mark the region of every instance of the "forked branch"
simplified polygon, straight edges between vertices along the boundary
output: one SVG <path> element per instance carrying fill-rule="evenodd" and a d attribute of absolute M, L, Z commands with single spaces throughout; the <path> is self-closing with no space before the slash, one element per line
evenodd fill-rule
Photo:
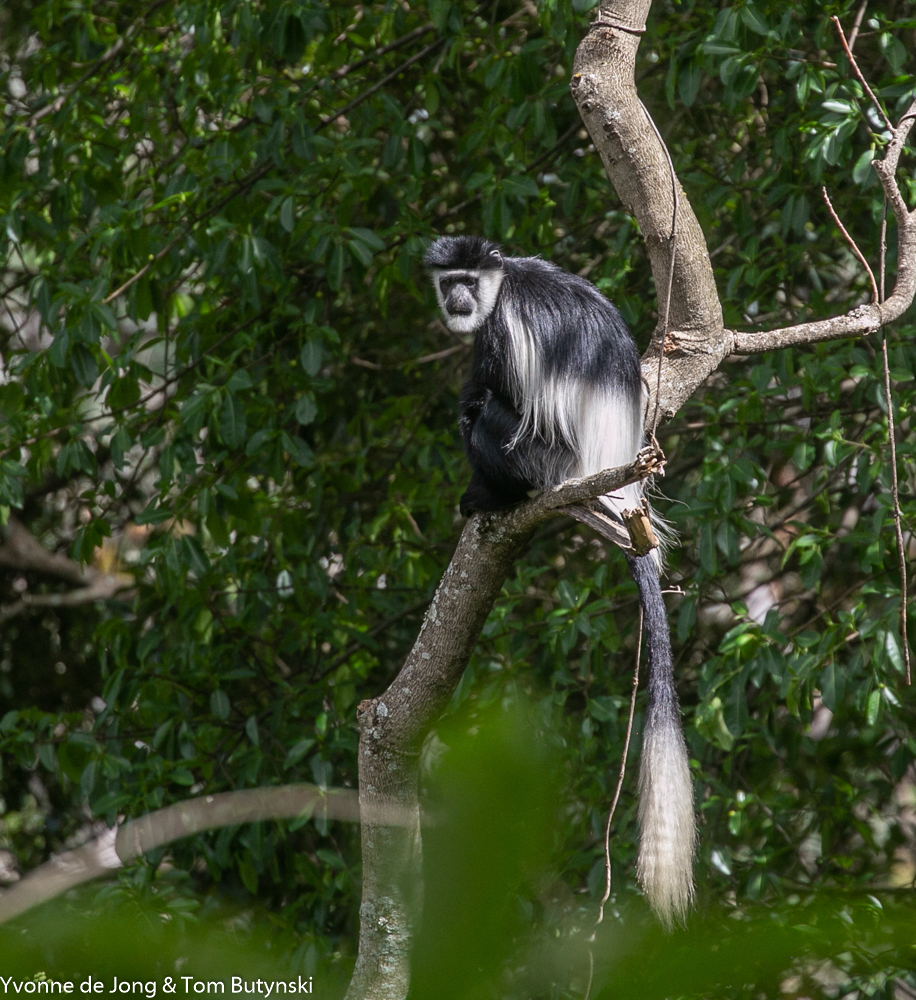
<path fill-rule="evenodd" d="M 872 163 L 897 222 L 897 270 L 893 291 L 886 300 L 858 306 L 841 316 L 758 333 L 734 333 L 734 351 L 740 354 L 760 353 L 798 344 L 870 334 L 898 319 L 912 304 L 916 290 L 916 212 L 911 212 L 907 207 L 896 179 L 896 173 L 902 151 L 916 118 L 916 99 L 893 129 L 883 157 Z"/>

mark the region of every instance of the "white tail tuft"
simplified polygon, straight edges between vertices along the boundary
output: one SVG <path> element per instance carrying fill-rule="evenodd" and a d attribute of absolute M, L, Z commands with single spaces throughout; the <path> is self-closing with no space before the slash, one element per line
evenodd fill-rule
<path fill-rule="evenodd" d="M 684 921 L 694 895 L 693 866 L 696 838 L 693 793 L 685 741 L 675 717 L 662 713 L 645 728 L 641 753 L 639 784 L 639 809 L 640 839 L 637 874 L 650 906 L 667 930 Z"/>

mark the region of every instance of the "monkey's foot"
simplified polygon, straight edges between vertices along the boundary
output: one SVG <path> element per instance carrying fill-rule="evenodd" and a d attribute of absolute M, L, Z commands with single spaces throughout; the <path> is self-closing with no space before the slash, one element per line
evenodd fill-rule
<path fill-rule="evenodd" d="M 635 460 L 635 465 L 642 476 L 657 475 L 663 478 L 666 459 L 663 451 L 657 443 L 648 445 L 639 451 Z"/>

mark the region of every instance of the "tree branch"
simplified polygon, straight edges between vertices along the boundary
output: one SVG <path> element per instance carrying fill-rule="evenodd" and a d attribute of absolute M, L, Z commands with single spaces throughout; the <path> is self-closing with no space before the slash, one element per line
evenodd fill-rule
<path fill-rule="evenodd" d="M 635 57 L 652 0 L 617 0 L 600 4 L 596 23 L 578 46 L 570 89 L 610 179 L 622 202 L 635 216 L 646 243 L 659 302 L 667 302 L 669 283 L 672 287 L 664 362 L 660 378 L 658 345 L 655 339 L 643 360 L 643 378 L 651 390 L 649 413 L 655 408 L 656 394 L 662 419 L 667 420 L 732 350 L 731 338 L 726 332 L 705 239 L 685 192 L 678 186 L 674 191 L 667 152 L 638 95 L 635 84 Z M 676 194 L 677 251 L 674 255 L 672 231 Z"/>
<path fill-rule="evenodd" d="M 759 333 L 734 333 L 734 352 L 742 354 L 760 353 L 793 345 L 870 334 L 899 318 L 910 306 L 916 293 L 916 212 L 909 212 L 896 180 L 896 171 L 904 145 L 916 119 L 916 102 L 914 100 L 893 130 L 884 157 L 872 163 L 893 211 L 897 225 L 898 260 L 894 290 L 885 301 L 862 305 L 841 316 Z"/>
<path fill-rule="evenodd" d="M 17 519 L 10 517 L 7 523 L 0 531 L 0 565 L 24 572 L 33 572 L 77 585 L 80 589 L 63 593 L 25 595 L 13 604 L 0 609 L 0 623 L 34 607 L 54 607 L 75 606 L 110 598 L 134 584 L 134 578 L 129 574 L 103 572 L 92 566 L 83 566 L 66 556 L 48 551 Z"/>
<path fill-rule="evenodd" d="M 657 383 L 662 419 L 670 419 L 703 381 L 728 355 L 760 353 L 799 344 L 869 334 L 898 319 L 912 303 L 916 289 L 916 214 L 909 212 L 895 178 L 901 153 L 916 116 L 915 100 L 893 130 L 883 159 L 872 162 L 895 216 L 898 228 L 898 271 L 894 291 L 885 302 L 859 306 L 840 316 L 764 332 L 733 332 L 725 329 L 705 239 L 685 194 L 678 187 L 677 238 L 668 341 L 660 381 L 657 344 L 652 344 L 643 359 L 643 376 L 654 397 Z M 578 46 L 571 86 L 573 95 L 611 181 L 624 204 L 632 211 L 645 238 L 659 301 L 666 299 L 670 266 L 673 193 L 664 147 L 637 95 L 634 79 L 635 57 L 651 0 L 604 0 L 591 30 Z M 847 45 L 854 72 L 860 72 Z"/>
<path fill-rule="evenodd" d="M 173 841 L 215 828 L 274 819 L 285 819 L 315 815 L 328 819 L 359 822 L 357 792 L 347 789 L 324 789 L 308 783 L 242 790 L 203 796 L 172 805 L 108 830 L 88 844 L 54 858 L 26 875 L 22 880 L 0 894 L 0 923 L 10 920 L 32 908 L 81 884 L 119 869 L 144 854 Z M 392 809 L 378 814 L 388 825 L 397 825 L 403 818 Z"/>

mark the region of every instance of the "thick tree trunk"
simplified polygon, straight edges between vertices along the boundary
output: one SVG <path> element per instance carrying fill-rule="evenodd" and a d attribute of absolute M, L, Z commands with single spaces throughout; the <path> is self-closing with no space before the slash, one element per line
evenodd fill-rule
<path fill-rule="evenodd" d="M 427 612 L 418 637 L 401 671 L 385 693 L 360 705 L 359 787 L 362 828 L 363 891 L 360 912 L 360 943 L 358 959 L 346 1000 L 402 1000 L 409 987 L 409 953 L 417 914 L 422 903 L 422 867 L 417 780 L 423 740 L 447 706 L 477 642 L 478 636 L 515 559 L 537 525 L 557 514 L 564 507 L 618 488 L 652 474 L 658 467 L 650 454 L 632 465 L 561 485 L 510 511 L 475 516 L 466 524 L 458 545 Z"/>
<path fill-rule="evenodd" d="M 643 374 L 653 396 L 658 385 L 658 359 L 673 256 L 674 260 L 666 345 L 660 385 L 659 412 L 662 420 L 669 419 L 731 351 L 731 339 L 725 329 L 705 238 L 689 202 L 673 172 L 666 149 L 636 91 L 634 71 L 637 50 L 652 0 L 615 0 L 600 6 L 595 22 L 578 47 L 571 82 L 572 93 L 617 195 L 637 220 L 648 251 L 658 299 L 659 323 L 653 345 L 643 361 Z M 650 420 L 655 408 L 654 397 L 650 407 Z M 677 197 L 676 224 L 674 193 Z"/>
<path fill-rule="evenodd" d="M 532 530 L 505 530 L 502 517 L 477 515 L 468 522 L 425 618 L 419 636 L 399 675 L 383 695 L 360 704 L 359 786 L 362 823 L 363 896 L 360 911 L 360 945 L 358 959 L 346 1000 L 401 1000 L 409 987 L 409 954 L 415 921 L 422 902 L 422 863 L 418 798 L 419 758 L 424 737 L 446 707 L 467 664 L 482 627 L 515 558 Z M 414 815 L 415 821 L 407 826 L 385 826 L 384 811 L 391 808 Z"/>

